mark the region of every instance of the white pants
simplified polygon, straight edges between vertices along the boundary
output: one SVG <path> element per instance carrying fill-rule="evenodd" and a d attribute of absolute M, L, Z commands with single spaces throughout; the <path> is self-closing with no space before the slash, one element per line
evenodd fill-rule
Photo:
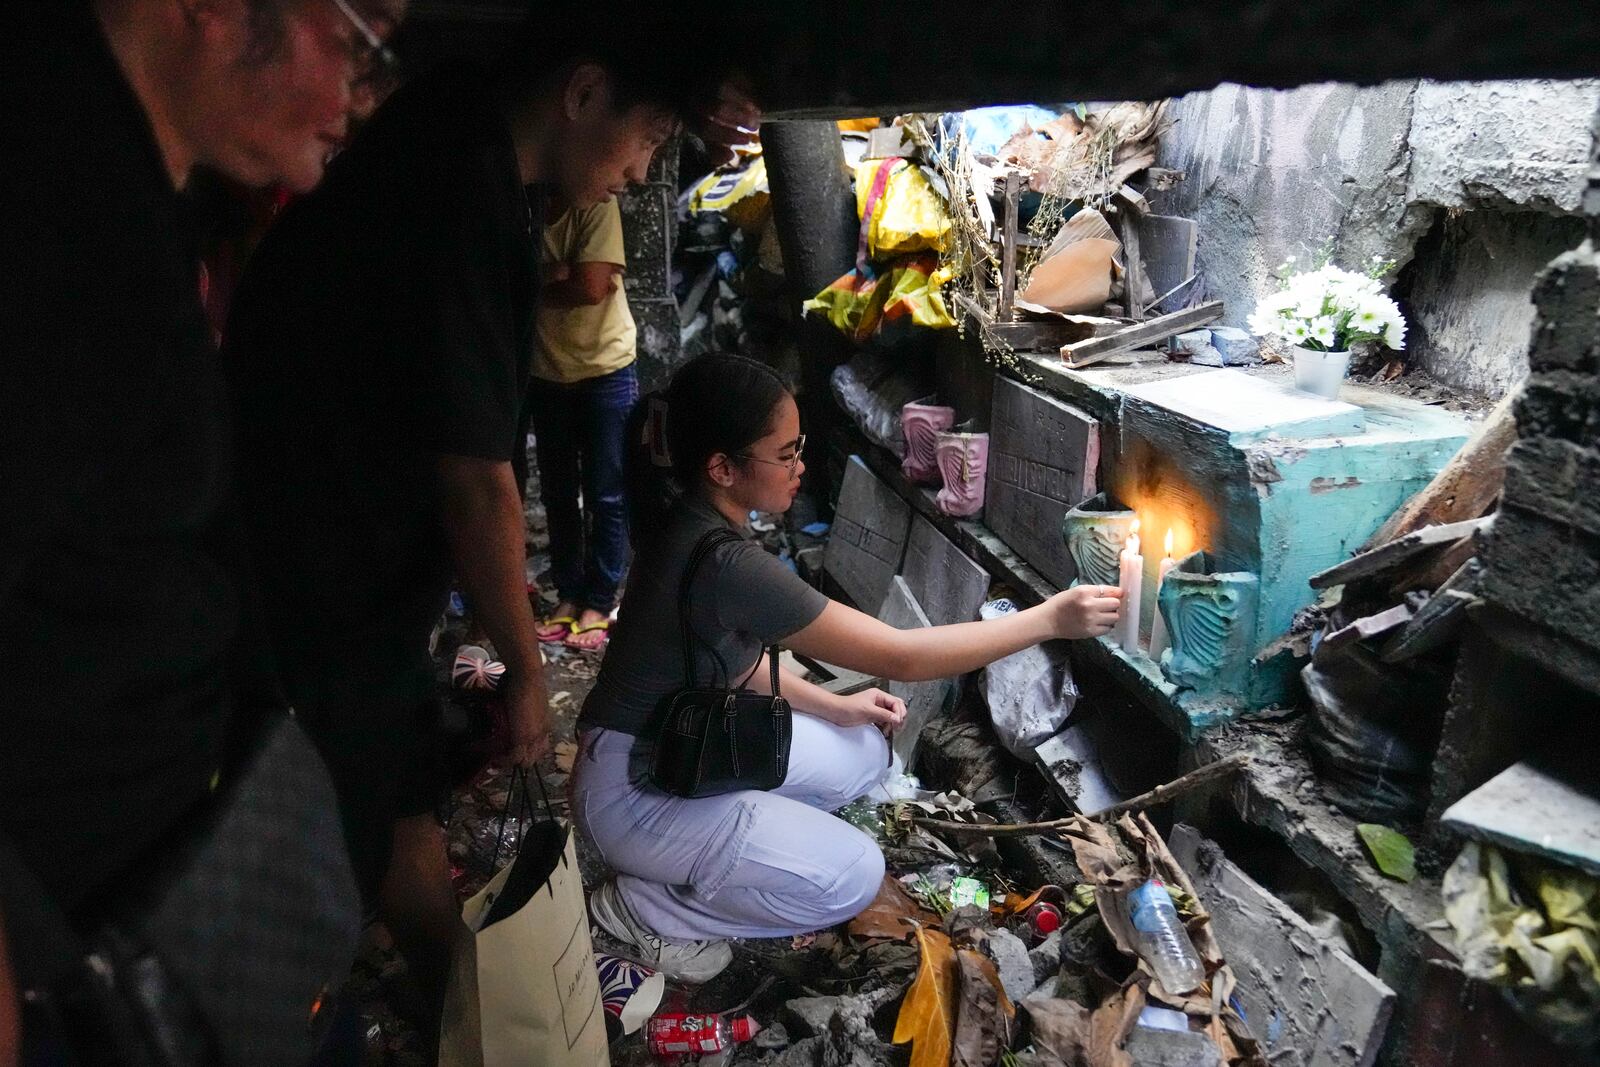
<path fill-rule="evenodd" d="M 665 939 L 678 941 L 742 937 L 775 937 L 823 929 L 854 917 L 874 899 L 886 868 L 880 851 L 872 838 L 828 813 L 868 792 L 888 771 L 889 747 L 880 732 L 869 726 L 844 728 L 796 711 L 786 782 L 773 791 L 744 791 L 700 799 L 682 799 L 657 790 L 647 779 L 649 744 L 630 735 L 603 729 L 585 730 L 574 770 L 573 811 L 577 824 L 618 876 L 616 885 L 628 909 L 640 923 Z"/>

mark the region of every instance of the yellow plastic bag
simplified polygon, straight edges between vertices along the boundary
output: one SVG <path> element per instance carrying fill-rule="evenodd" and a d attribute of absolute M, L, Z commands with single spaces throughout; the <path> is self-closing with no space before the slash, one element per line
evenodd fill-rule
<path fill-rule="evenodd" d="M 748 233 L 756 233 L 764 227 L 770 215 L 770 193 L 764 159 L 761 155 L 754 155 L 742 169 L 720 170 L 704 177 L 689 190 L 686 207 L 690 213 L 721 212 L 732 223 Z"/>
<path fill-rule="evenodd" d="M 868 258 L 879 259 L 926 251 L 942 252 L 948 249 L 951 239 L 951 221 L 944 201 L 919 168 L 903 159 L 864 160 L 854 168 L 858 218 L 862 220 Z"/>
<path fill-rule="evenodd" d="M 938 257 L 930 252 L 898 259 L 880 271 L 868 266 L 849 271 L 803 305 L 806 312 L 822 314 L 834 327 L 861 344 L 875 337 L 892 344 L 913 327 L 941 329 L 956 325 L 942 293 L 952 274 L 949 267 L 939 267 Z"/>

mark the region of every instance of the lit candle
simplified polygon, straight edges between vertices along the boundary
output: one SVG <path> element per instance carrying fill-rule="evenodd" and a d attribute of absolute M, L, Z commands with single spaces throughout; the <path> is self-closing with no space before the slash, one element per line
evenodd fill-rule
<path fill-rule="evenodd" d="M 1131 655 L 1139 651 L 1140 614 L 1143 568 L 1143 558 L 1140 553 L 1139 520 L 1135 518 L 1131 524 L 1128 538 L 1120 557 L 1120 577 L 1119 584 L 1122 591 L 1121 616 L 1121 645 L 1124 651 Z"/>
<path fill-rule="evenodd" d="M 1151 659 L 1159 664 L 1161 655 L 1168 646 L 1169 641 L 1167 629 L 1160 608 L 1159 594 L 1164 579 L 1175 563 L 1172 557 L 1173 547 L 1173 533 L 1170 527 L 1166 534 L 1164 545 L 1165 556 L 1159 565 L 1158 578 L 1155 595 L 1152 631 L 1149 654 Z"/>

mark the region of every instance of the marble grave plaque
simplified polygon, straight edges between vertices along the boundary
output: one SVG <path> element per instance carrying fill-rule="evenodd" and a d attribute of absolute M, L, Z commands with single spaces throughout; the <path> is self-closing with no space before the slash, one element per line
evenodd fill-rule
<path fill-rule="evenodd" d="M 900 565 L 905 547 L 911 515 L 910 505 L 868 469 L 859 456 L 851 456 L 848 460 L 833 523 L 824 556 L 824 569 L 862 612 L 876 614 Z"/>
<path fill-rule="evenodd" d="M 1006 378 L 996 378 L 991 419 L 991 435 L 984 517 L 989 528 L 1052 583 L 1065 588 L 1077 574 L 1061 533 L 1065 512 L 1096 492 L 1100 447 L 1099 422 L 1074 406 Z"/>

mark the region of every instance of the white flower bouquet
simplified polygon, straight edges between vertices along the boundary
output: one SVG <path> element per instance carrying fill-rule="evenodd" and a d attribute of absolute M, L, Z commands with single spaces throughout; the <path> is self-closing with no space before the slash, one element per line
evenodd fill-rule
<path fill-rule="evenodd" d="M 1247 321 L 1253 334 L 1277 336 L 1299 347 L 1325 352 L 1346 351 L 1356 342 L 1374 341 L 1394 350 L 1403 350 L 1406 326 L 1396 303 L 1385 294 L 1380 280 L 1393 266 L 1377 257 L 1366 274 L 1341 269 L 1326 262 L 1308 271 L 1291 275 L 1293 256 L 1279 269 L 1283 284 L 1280 291 L 1260 302 Z"/>

